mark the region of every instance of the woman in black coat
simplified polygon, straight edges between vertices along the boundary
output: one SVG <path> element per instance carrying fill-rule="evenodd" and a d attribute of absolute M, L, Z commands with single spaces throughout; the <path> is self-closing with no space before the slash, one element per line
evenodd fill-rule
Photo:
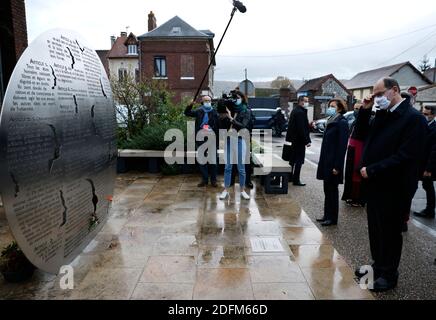
<path fill-rule="evenodd" d="M 338 220 L 339 202 L 339 196 L 338 185 L 343 183 L 345 154 L 347 149 L 349 130 L 348 122 L 343 115 L 347 110 L 346 103 L 341 99 L 334 99 L 329 102 L 329 106 L 327 110 L 327 115 L 331 117 L 328 119 L 323 139 L 317 173 L 317 179 L 323 180 L 324 184 L 325 201 L 324 206 L 324 217 L 316 220 L 324 226 L 336 225 Z"/>

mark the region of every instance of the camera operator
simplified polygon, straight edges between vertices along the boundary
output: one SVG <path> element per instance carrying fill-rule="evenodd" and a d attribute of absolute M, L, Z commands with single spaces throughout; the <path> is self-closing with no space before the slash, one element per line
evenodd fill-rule
<path fill-rule="evenodd" d="M 247 106 L 247 101 L 245 95 L 238 91 L 231 92 L 234 102 L 229 104 L 228 101 L 221 101 L 217 111 L 220 113 L 220 128 L 228 130 L 228 131 L 233 129 L 238 132 L 242 130 L 248 130 L 250 127 L 250 113 Z M 237 152 L 237 166 L 239 174 L 239 180 L 241 192 L 241 196 L 246 200 L 250 200 L 250 196 L 245 191 L 246 176 L 245 163 L 247 148 L 246 142 L 243 137 L 238 135 L 237 140 L 237 151 L 232 146 L 231 140 L 234 137 L 227 137 L 225 147 L 225 165 L 224 178 L 225 188 L 219 198 L 224 201 L 229 195 L 228 189 L 231 185 L 232 171 L 233 166 L 231 160 L 235 158 L 233 153 Z"/>
<path fill-rule="evenodd" d="M 184 114 L 187 116 L 196 118 L 195 125 L 196 135 L 200 130 L 213 131 L 216 137 L 218 136 L 219 126 L 218 114 L 216 110 L 212 107 L 211 101 L 211 97 L 206 95 L 202 97 L 202 104 L 198 109 L 192 110 L 194 103 L 195 102 L 191 102 L 186 108 Z M 207 186 L 209 178 L 208 175 L 208 164 L 199 164 L 200 169 L 202 176 L 202 181 L 198 185 L 198 187 L 202 187 Z M 214 188 L 218 187 L 217 180 L 217 165 L 215 161 L 215 164 L 209 163 L 210 175 L 211 180 L 211 184 Z M 196 141 L 196 146 L 197 150 L 205 141 Z"/>

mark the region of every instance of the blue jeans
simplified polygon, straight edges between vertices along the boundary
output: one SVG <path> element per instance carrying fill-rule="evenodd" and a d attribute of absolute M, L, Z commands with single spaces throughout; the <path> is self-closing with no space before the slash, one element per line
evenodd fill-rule
<path fill-rule="evenodd" d="M 237 145 L 237 166 L 239 174 L 239 181 L 241 188 L 245 187 L 246 174 L 244 161 L 246 153 L 246 144 L 244 138 L 238 137 Z M 234 156 L 233 154 L 236 150 L 231 149 L 230 139 L 235 139 L 233 138 L 227 138 L 225 153 L 226 159 L 224 175 L 224 180 L 225 188 L 229 188 L 231 184 L 232 172 L 232 164 L 231 160 Z"/>

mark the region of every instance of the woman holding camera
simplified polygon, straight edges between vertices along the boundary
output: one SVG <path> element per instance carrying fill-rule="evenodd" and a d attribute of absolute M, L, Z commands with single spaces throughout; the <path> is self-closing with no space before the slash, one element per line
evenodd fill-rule
<path fill-rule="evenodd" d="M 336 225 L 338 220 L 339 202 L 339 196 L 338 185 L 343 183 L 345 154 L 347 149 L 349 130 L 348 122 L 343 115 L 347 110 L 346 102 L 341 99 L 334 99 L 329 102 L 326 114 L 330 116 L 327 122 L 321 147 L 321 150 L 317 173 L 317 179 L 323 180 L 324 186 L 325 201 L 324 206 L 324 217 L 316 220 L 323 226 L 327 226 Z"/>
<path fill-rule="evenodd" d="M 232 165 L 236 160 L 239 176 L 239 182 L 241 190 L 241 197 L 248 201 L 251 197 L 245 192 L 246 175 L 245 166 L 247 155 L 247 148 L 249 151 L 249 146 L 247 146 L 247 141 L 249 144 L 250 138 L 249 130 L 251 120 L 246 97 L 242 92 L 238 91 L 234 94 L 236 99 L 232 112 L 226 107 L 226 112 L 221 114 L 220 121 L 220 127 L 231 131 L 232 129 L 239 133 L 237 136 L 231 134 L 226 138 L 225 153 L 225 163 L 224 180 L 225 188 L 219 198 L 224 201 L 229 195 L 228 189 L 231 185 L 232 171 Z"/>

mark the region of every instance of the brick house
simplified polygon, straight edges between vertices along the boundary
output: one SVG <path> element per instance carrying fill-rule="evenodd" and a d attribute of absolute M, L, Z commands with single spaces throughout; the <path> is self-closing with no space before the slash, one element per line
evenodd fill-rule
<path fill-rule="evenodd" d="M 148 18 L 148 32 L 138 37 L 139 43 L 139 61 L 140 77 L 141 81 L 152 79 L 162 80 L 166 82 L 170 91 L 174 94 L 174 101 L 178 102 L 185 98 L 193 98 L 214 53 L 213 33 L 208 30 L 197 30 L 177 16 L 156 28 L 156 20 L 154 15 L 151 11 Z M 213 80 L 215 60 L 203 84 L 201 94 L 212 94 L 211 89 L 213 85 Z"/>
<path fill-rule="evenodd" d="M 350 105 L 351 93 L 342 83 L 331 74 L 325 76 L 309 80 L 300 87 L 297 92 L 297 96 L 306 96 L 309 98 L 309 102 L 313 107 L 313 114 L 309 114 L 309 120 L 316 120 L 325 117 L 325 113 L 327 109 L 328 101 L 334 97 L 339 97 L 345 100 Z"/>
<path fill-rule="evenodd" d="M 1 107 L 5 91 L 11 75 L 16 64 L 21 55 L 28 46 L 27 29 L 25 8 L 25 4 L 24 0 L 2 0 L 0 3 L 0 82 L 0 110 Z"/>

